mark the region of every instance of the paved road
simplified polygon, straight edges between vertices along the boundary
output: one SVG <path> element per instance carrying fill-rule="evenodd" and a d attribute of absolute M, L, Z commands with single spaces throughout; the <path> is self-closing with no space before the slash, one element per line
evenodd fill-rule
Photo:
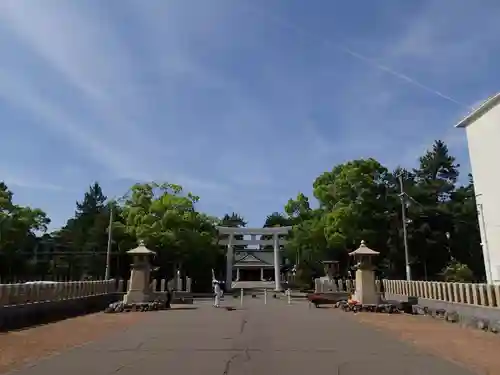
<path fill-rule="evenodd" d="M 310 309 L 305 302 L 295 302 L 288 306 L 285 301 L 270 300 L 265 306 L 262 299 L 247 299 L 243 308 L 233 311 L 212 308 L 209 302 L 201 302 L 196 305 L 197 309 L 152 312 L 149 320 L 109 338 L 40 362 L 34 366 L 20 371 L 18 375 L 46 375 L 63 374 L 80 375 L 135 374 L 214 375 L 319 374 L 342 375 L 378 374 L 389 375 L 411 374 L 416 375 L 472 375 L 468 371 L 449 363 L 426 354 L 418 353 L 408 345 L 358 323 L 344 313 L 334 309 Z"/>

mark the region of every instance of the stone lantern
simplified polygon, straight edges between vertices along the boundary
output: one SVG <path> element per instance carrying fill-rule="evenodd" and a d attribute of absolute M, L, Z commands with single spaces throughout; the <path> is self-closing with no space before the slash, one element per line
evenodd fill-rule
<path fill-rule="evenodd" d="M 131 272 L 128 289 L 124 299 L 124 304 L 137 304 L 150 302 L 151 297 L 150 282 L 150 276 L 151 268 L 150 257 L 156 254 L 152 251 L 145 247 L 144 242 L 140 241 L 138 247 L 128 251 L 127 254 L 131 255 L 133 259 L 131 266 Z"/>
<path fill-rule="evenodd" d="M 367 247 L 363 240 L 359 248 L 348 255 L 353 256 L 356 262 L 356 272 L 355 285 L 356 289 L 352 299 L 362 304 L 380 304 L 380 297 L 376 290 L 375 275 L 373 263 L 373 257 L 379 255 L 380 253 Z"/>

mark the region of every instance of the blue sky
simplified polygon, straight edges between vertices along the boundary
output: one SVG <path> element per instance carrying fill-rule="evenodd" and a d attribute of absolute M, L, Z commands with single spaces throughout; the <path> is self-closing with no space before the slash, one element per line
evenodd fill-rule
<path fill-rule="evenodd" d="M 253 225 L 262 226 L 266 214 L 281 210 L 286 201 L 301 191 L 309 195 L 313 179 L 336 164 L 355 158 L 374 157 L 391 168 L 399 164 L 411 167 L 436 137 L 444 140 L 468 171 L 468 157 L 464 132 L 452 127 L 473 105 L 498 91 L 500 54 L 500 3 L 496 0 L 365 0 L 338 1 L 328 0 L 215 0 L 81 1 L 49 0 L 45 1 L 1 0 L 0 5 L 0 126 L 0 177 L 14 190 L 16 202 L 46 209 L 56 228 L 74 213 L 75 203 L 94 180 L 101 182 L 108 196 L 122 195 L 135 181 L 153 180 L 177 183 L 201 196 L 200 209 L 218 215 L 236 210 Z"/>

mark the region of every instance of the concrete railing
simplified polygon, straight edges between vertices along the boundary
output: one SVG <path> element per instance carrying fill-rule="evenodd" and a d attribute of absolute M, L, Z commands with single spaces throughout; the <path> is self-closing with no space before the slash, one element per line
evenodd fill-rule
<path fill-rule="evenodd" d="M 384 290 L 386 294 L 408 296 L 434 300 L 450 303 L 456 303 L 499 308 L 500 306 L 500 285 L 447 282 L 425 281 L 388 280 L 383 280 Z"/>
<path fill-rule="evenodd" d="M 47 283 L 28 283 L 6 284 L 0 284 L 0 308 L 4 306 L 19 305 L 62 300 L 75 299 L 106 294 L 111 294 L 116 292 L 116 280 L 109 280 L 107 281 L 75 281 Z"/>
<path fill-rule="evenodd" d="M 116 280 L 106 281 L 77 281 L 63 282 L 0 284 L 0 331 L 25 327 L 47 322 L 60 320 L 70 317 L 102 311 L 111 303 L 118 299 Z"/>
<path fill-rule="evenodd" d="M 100 280 L 96 281 L 81 281 L 26 283 L 0 284 L 0 308 L 4 306 L 20 305 L 34 303 L 75 299 L 106 294 L 123 293 L 127 291 L 128 282 L 121 280 L 118 283 L 114 280 Z M 192 280 L 188 277 L 180 283 L 174 280 L 167 281 L 166 279 L 154 280 L 150 284 L 152 291 L 165 292 L 167 287 L 171 290 L 176 290 L 190 293 Z"/>

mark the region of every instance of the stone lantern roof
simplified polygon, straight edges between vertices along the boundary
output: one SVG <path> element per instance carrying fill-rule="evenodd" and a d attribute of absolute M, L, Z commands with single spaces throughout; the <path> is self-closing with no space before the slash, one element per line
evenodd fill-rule
<path fill-rule="evenodd" d="M 371 256 L 379 255 L 380 253 L 367 247 L 364 240 L 362 240 L 359 248 L 349 253 L 350 256 L 368 256 L 373 255 Z"/>
<path fill-rule="evenodd" d="M 145 246 L 144 241 L 140 240 L 142 241 L 139 241 L 138 247 L 135 248 L 128 251 L 127 250 L 127 254 L 134 255 L 154 255 L 156 254 L 154 251 L 150 250 Z"/>

